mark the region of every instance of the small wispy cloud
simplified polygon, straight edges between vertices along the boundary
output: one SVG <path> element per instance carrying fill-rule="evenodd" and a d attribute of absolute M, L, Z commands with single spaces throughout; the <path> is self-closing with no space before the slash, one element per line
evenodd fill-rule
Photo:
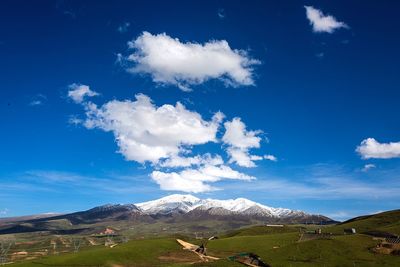
<path fill-rule="evenodd" d="M 0 217 L 5 216 L 9 213 L 9 209 L 7 208 L 3 208 L 5 209 L 0 210 Z"/>
<path fill-rule="evenodd" d="M 119 33 L 123 33 L 127 32 L 131 24 L 128 22 L 124 22 L 124 23 L 119 26 L 118 26 L 117 30 Z"/>
<path fill-rule="evenodd" d="M 63 14 L 72 18 L 72 19 L 76 19 L 76 13 L 70 10 L 65 10 L 64 9 Z"/>
<path fill-rule="evenodd" d="M 314 6 L 304 6 L 306 10 L 306 16 L 313 28 L 313 31 L 318 33 L 319 32 L 332 33 L 336 30 L 341 28 L 345 28 L 345 29 L 349 28 L 349 26 L 343 22 L 338 21 L 336 18 L 330 15 L 324 15 L 322 11 L 313 7 Z"/>
<path fill-rule="evenodd" d="M 60 0 L 58 1 L 56 1 L 55 4 L 56 9 L 64 15 L 72 19 L 76 19 L 78 10 L 77 10 L 71 5 L 72 3 L 68 1 L 64 1 Z"/>
<path fill-rule="evenodd" d="M 316 53 L 315 56 L 319 59 L 323 59 L 325 55 L 324 52 L 318 52 L 320 53 Z"/>
<path fill-rule="evenodd" d="M 268 155 L 264 155 L 263 158 L 267 160 L 274 161 L 272 162 L 277 162 L 278 160 L 276 156 L 269 154 Z"/>
<path fill-rule="evenodd" d="M 38 178 L 42 180 L 42 181 L 53 182 L 69 182 L 78 181 L 82 180 L 82 176 L 77 174 L 67 172 L 51 171 L 42 171 L 38 170 L 40 171 L 28 171 L 24 173 L 24 176 L 36 179 Z"/>
<path fill-rule="evenodd" d="M 36 106 L 43 105 L 47 100 L 47 96 L 46 96 L 42 94 L 37 94 L 37 95 L 33 97 L 31 101 L 29 102 L 29 106 Z"/>
<path fill-rule="evenodd" d="M 68 86 L 68 89 L 69 87 L 68 96 L 76 103 L 82 103 L 86 97 L 91 97 L 100 95 L 98 93 L 90 89 L 90 87 L 86 85 L 74 83 Z"/>
<path fill-rule="evenodd" d="M 219 8 L 217 14 L 220 19 L 224 19 L 226 16 L 226 14 L 225 9 L 221 8 Z"/>
<path fill-rule="evenodd" d="M 230 185 L 226 185 L 225 190 L 232 190 L 243 195 L 261 193 L 267 195 L 269 199 L 305 199 L 328 200 L 338 200 L 349 199 L 370 200 L 371 198 L 380 199 L 392 199 L 399 198 L 400 194 L 400 180 L 398 180 L 398 169 L 382 171 L 376 174 L 383 179 L 371 181 L 365 179 L 365 173 L 353 170 L 348 170 L 337 166 L 324 164 L 315 166 L 303 167 L 290 177 L 258 175 L 258 179 L 244 186 L 243 185 L 234 183 Z"/>
<path fill-rule="evenodd" d="M 69 115 L 68 122 L 69 124 L 74 125 L 80 125 L 84 123 L 84 121 L 77 116 L 75 115 L 71 115 L 70 117 Z"/>
<path fill-rule="evenodd" d="M 365 164 L 362 170 L 362 171 L 366 172 L 370 170 L 371 169 L 376 168 L 376 165 L 374 164 Z"/>
<path fill-rule="evenodd" d="M 30 102 L 29 105 L 32 106 L 36 106 L 41 105 L 44 103 L 42 101 L 38 100 L 34 100 Z"/>
<path fill-rule="evenodd" d="M 139 188 L 137 184 L 148 179 L 148 175 L 138 175 L 132 176 L 117 174 L 88 175 L 84 175 L 77 173 L 65 171 L 51 170 L 30 170 L 19 173 L 16 173 L 10 176 L 14 181 L 6 181 L 0 182 L 0 187 L 3 191 L 23 193 L 24 192 L 28 192 L 41 191 L 50 193 L 59 192 L 69 192 L 72 190 L 76 193 L 82 193 L 86 194 L 93 191 L 113 194 L 118 193 L 153 192 L 159 191 L 158 187 L 142 184 Z"/>

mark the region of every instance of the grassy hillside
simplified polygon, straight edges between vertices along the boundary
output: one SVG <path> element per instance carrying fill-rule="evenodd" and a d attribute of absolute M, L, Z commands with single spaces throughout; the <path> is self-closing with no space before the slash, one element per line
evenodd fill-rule
<path fill-rule="evenodd" d="M 242 236 L 216 240 L 208 245 L 210 251 L 213 251 L 217 255 L 226 255 L 235 251 L 251 251 L 257 254 L 274 267 L 281 266 L 400 266 L 400 257 L 396 256 L 380 255 L 376 255 L 370 252 L 369 248 L 374 247 L 377 243 L 372 238 L 363 235 L 343 236 L 333 237 L 330 241 L 325 239 L 296 243 L 297 238 L 297 234 L 293 233 L 288 233 L 284 234 L 276 234 L 264 236 Z M 221 262 L 211 266 L 230 266 Z M 209 266 L 203 264 L 199 266 Z"/>
<path fill-rule="evenodd" d="M 363 235 L 334 236 L 330 239 L 313 240 L 297 243 L 299 234 L 294 232 L 274 233 L 258 235 L 240 235 L 209 241 L 207 245 L 209 254 L 223 259 L 212 263 L 198 263 L 191 265 L 199 259 L 192 252 L 183 251 L 173 238 L 135 240 L 117 246 L 113 248 L 106 248 L 101 246 L 88 248 L 78 253 L 71 253 L 55 256 L 50 256 L 29 262 L 8 265 L 22 267 L 45 266 L 107 266 L 111 267 L 130 266 L 242 266 L 228 261 L 226 257 L 239 252 L 253 252 L 259 255 L 268 263 L 275 267 L 280 266 L 385 266 L 400 266 L 400 256 L 374 254 L 368 250 L 378 244 L 371 237 Z"/>
<path fill-rule="evenodd" d="M 87 246 L 77 253 L 62 253 L 58 255 L 47 256 L 29 261 L 8 265 L 17 267 L 60 266 L 102 266 L 107 267 L 140 266 L 144 267 L 161 266 L 243 266 L 238 264 L 230 262 L 226 257 L 242 252 L 252 252 L 258 254 L 266 262 L 275 267 L 280 266 L 347 266 L 351 267 L 358 266 L 400 266 L 400 256 L 375 254 L 370 250 L 380 242 L 360 233 L 367 231 L 381 231 L 400 234 L 400 210 L 396 210 L 374 215 L 355 218 L 337 225 L 324 227 L 322 232 L 331 232 L 337 235 L 315 235 L 303 242 L 298 242 L 301 228 L 309 230 L 320 226 L 313 226 L 295 225 L 280 227 L 257 226 L 239 229 L 220 236 L 217 240 L 207 241 L 208 254 L 222 259 L 218 261 L 205 263 L 199 262 L 199 258 L 193 253 L 183 250 L 172 236 L 160 238 L 152 238 L 149 231 L 140 239 L 136 239 L 110 248 L 103 245 Z M 358 235 L 342 235 L 344 228 L 357 228 Z M 201 240 L 191 239 L 187 237 L 180 236 L 178 237 L 199 245 Z M 166 226 L 154 224 L 154 229 Z M 179 225 L 169 225 L 177 231 Z M 37 246 L 44 244 L 45 238 Z M 141 228 L 131 230 L 140 232 Z M 186 233 L 190 228 L 184 228 Z M 214 222 L 214 227 L 219 225 Z"/>
<path fill-rule="evenodd" d="M 335 226 L 327 227 L 326 230 L 335 233 L 343 233 L 343 229 L 348 228 L 356 228 L 358 233 L 375 230 L 393 233 L 393 234 L 400 235 L 400 210 L 395 210 L 381 213 L 373 215 L 357 217 L 355 218 L 336 225 Z"/>
<path fill-rule="evenodd" d="M 296 227 L 296 226 L 273 227 L 260 226 L 256 226 L 252 227 L 248 227 L 236 230 L 231 231 L 226 234 L 222 235 L 222 237 L 227 238 L 225 237 L 241 236 L 245 236 L 264 235 L 271 234 L 284 233 L 288 233 L 299 232 L 299 230 L 300 226 Z"/>
<path fill-rule="evenodd" d="M 135 266 L 153 266 L 164 265 L 172 261 L 168 261 L 167 255 L 174 252 L 180 252 L 180 248 L 173 238 L 158 239 L 136 240 L 110 248 L 102 246 L 87 248 L 77 253 L 70 253 L 54 256 L 50 256 L 28 262 L 10 265 L 13 266 L 25 267 L 32 266 L 114 266 L 117 264 L 122 266 L 135 264 Z M 165 255 L 167 260 L 160 259 L 159 257 Z"/>

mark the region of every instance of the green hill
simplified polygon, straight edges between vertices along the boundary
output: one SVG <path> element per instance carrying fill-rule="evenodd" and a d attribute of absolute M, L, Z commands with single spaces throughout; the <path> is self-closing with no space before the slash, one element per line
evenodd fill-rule
<path fill-rule="evenodd" d="M 131 241 L 125 244 L 118 245 L 112 248 L 101 246 L 88 247 L 77 253 L 70 253 L 44 257 L 33 261 L 16 264 L 12 264 L 11 266 L 27 267 L 36 266 L 115 266 L 122 265 L 122 266 L 135 264 L 139 266 L 155 266 L 162 265 L 163 261 L 158 258 L 163 255 L 168 255 L 168 253 L 180 251 L 180 246 L 176 243 L 175 239 L 169 238 L 164 238 L 162 239 L 153 239 L 137 240 Z M 167 259 L 164 263 L 167 265 L 168 261 Z"/>
<path fill-rule="evenodd" d="M 263 226 L 265 225 L 261 226 L 247 227 L 231 231 L 230 231 L 226 234 L 222 235 L 222 237 L 244 236 L 264 235 L 268 234 L 287 233 L 299 232 L 300 225 L 299 227 L 294 226 L 286 225 L 282 227 L 273 227 Z"/>
<path fill-rule="evenodd" d="M 226 255 L 235 251 L 251 251 L 261 256 L 264 260 L 273 266 L 323 266 L 400 266 L 400 257 L 389 255 L 376 255 L 368 250 L 378 243 L 371 238 L 363 235 L 343 236 L 336 236 L 331 239 L 326 239 L 314 240 L 297 243 L 296 241 L 298 237 L 296 233 L 286 233 L 284 234 L 276 234 L 265 236 L 245 236 L 222 239 L 214 241 L 208 245 L 209 249 L 218 255 Z M 230 266 L 220 262 L 216 262 L 214 266 Z M 209 266 L 203 264 L 201 266 Z"/>
<path fill-rule="evenodd" d="M 258 254 L 263 260 L 274 267 L 282 266 L 347 266 L 351 267 L 358 266 L 400 266 L 400 256 L 392 255 L 374 254 L 371 249 L 375 247 L 379 242 L 370 236 L 361 233 L 367 231 L 381 231 L 399 234 L 400 224 L 400 210 L 395 210 L 374 215 L 358 217 L 333 226 L 325 226 L 322 231 L 336 233 L 332 235 L 318 235 L 308 234 L 310 238 L 302 239 L 307 241 L 299 242 L 300 233 L 299 228 L 311 229 L 319 226 L 291 225 L 280 227 L 259 226 L 244 228 L 221 235 L 216 240 L 199 240 L 179 237 L 196 244 L 206 243 L 209 255 L 221 258 L 222 259 L 214 262 L 199 262 L 199 258 L 194 253 L 183 250 L 173 237 L 136 239 L 116 246 L 112 248 L 100 245 L 94 246 L 88 246 L 75 253 L 71 252 L 48 256 L 24 262 L 11 264 L 9 266 L 23 267 L 56 266 L 93 266 L 116 267 L 139 266 L 143 267 L 162 266 L 243 266 L 236 263 L 230 262 L 226 257 L 242 252 L 250 252 Z M 357 235 L 343 235 L 343 228 L 357 228 Z"/>
<path fill-rule="evenodd" d="M 396 235 L 400 235 L 400 210 L 394 210 L 392 211 L 382 212 L 382 213 L 371 215 L 357 217 L 331 227 L 327 227 L 326 230 L 335 233 L 343 233 L 343 229 L 348 228 L 355 228 L 358 233 L 361 233 L 371 231 L 380 231 L 392 233 Z"/>
<path fill-rule="evenodd" d="M 193 266 L 240 266 L 227 260 L 226 257 L 240 252 L 253 252 L 259 255 L 268 263 L 275 267 L 280 266 L 377 266 L 400 266 L 400 257 L 391 255 L 377 255 L 368 250 L 378 244 L 371 237 L 364 235 L 335 236 L 329 239 L 312 240 L 298 243 L 298 233 L 280 233 L 276 234 L 242 236 L 236 236 L 209 241 L 207 245 L 209 254 L 223 259 L 212 263 L 198 263 Z M 71 253 L 55 256 L 50 256 L 24 263 L 8 265 L 22 267 L 55 266 L 106 266 L 110 267 L 131 266 L 192 266 L 198 259 L 193 253 L 182 250 L 175 240 L 171 238 L 136 240 L 111 248 L 107 248 L 98 246 L 89 248 L 77 253 Z"/>

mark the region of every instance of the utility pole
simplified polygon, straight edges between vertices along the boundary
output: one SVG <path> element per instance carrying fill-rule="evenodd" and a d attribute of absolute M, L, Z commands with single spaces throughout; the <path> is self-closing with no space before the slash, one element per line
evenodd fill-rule
<path fill-rule="evenodd" d="M 0 264 L 3 265 L 7 263 L 7 256 L 8 252 L 11 247 L 13 242 L 9 240 L 0 240 Z"/>
<path fill-rule="evenodd" d="M 122 236 L 122 241 L 123 243 L 127 243 L 129 241 L 129 237 L 127 236 Z"/>
<path fill-rule="evenodd" d="M 81 239 L 74 239 L 73 241 L 74 251 L 75 253 L 79 252 L 79 251 L 81 244 Z"/>

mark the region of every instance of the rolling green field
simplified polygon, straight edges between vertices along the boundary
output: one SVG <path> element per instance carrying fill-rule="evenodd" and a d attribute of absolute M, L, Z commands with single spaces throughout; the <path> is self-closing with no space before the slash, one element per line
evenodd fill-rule
<path fill-rule="evenodd" d="M 331 239 L 314 240 L 297 243 L 299 235 L 296 231 L 286 233 L 279 233 L 243 235 L 241 234 L 216 240 L 209 241 L 207 245 L 209 254 L 223 259 L 212 263 L 198 263 L 193 266 L 241 266 L 226 260 L 226 257 L 239 252 L 249 251 L 257 254 L 262 257 L 265 261 L 273 266 L 400 266 L 400 256 L 378 255 L 368 250 L 378 244 L 370 236 L 360 235 L 335 236 Z M 194 254 L 183 250 L 173 238 L 134 240 L 111 248 L 100 246 L 91 247 L 77 253 L 69 253 L 61 255 L 44 257 L 40 259 L 12 265 L 21 267 L 40 266 L 155 266 L 189 266 L 198 260 Z"/>
<path fill-rule="evenodd" d="M 320 227 L 313 225 L 291 225 L 280 227 L 254 226 L 231 231 L 221 235 L 219 239 L 209 241 L 205 240 L 198 240 L 183 236 L 178 237 L 194 244 L 205 242 L 209 255 L 221 258 L 220 260 L 212 262 L 201 262 L 193 252 L 183 250 L 176 240 L 177 236 L 153 237 L 146 237 L 132 240 L 126 243 L 120 243 L 112 248 L 102 245 L 84 246 L 78 253 L 70 252 L 47 256 L 8 265 L 13 267 L 64 266 L 103 266 L 107 267 L 140 266 L 144 267 L 157 266 L 244 266 L 230 261 L 226 257 L 242 252 L 252 252 L 258 254 L 264 261 L 272 266 L 347 266 L 351 267 L 358 266 L 400 266 L 400 256 L 392 255 L 375 254 L 372 250 L 380 241 L 361 233 L 365 231 L 385 231 L 399 235 L 400 211 L 392 211 L 370 216 L 366 216 L 353 219 L 341 224 L 330 226 L 323 226 L 322 231 L 329 234 L 320 236 L 309 234 L 311 238 L 301 239 L 306 241 L 299 242 L 299 237 L 306 231 Z M 343 228 L 356 227 L 358 234 L 353 235 L 343 235 Z"/>

